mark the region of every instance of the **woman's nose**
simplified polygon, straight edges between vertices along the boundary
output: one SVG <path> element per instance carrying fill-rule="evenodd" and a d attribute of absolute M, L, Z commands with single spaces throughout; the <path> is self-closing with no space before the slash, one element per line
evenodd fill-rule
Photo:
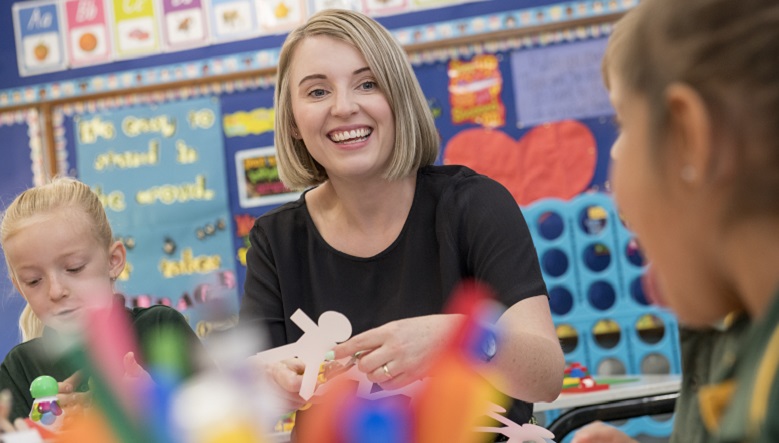
<path fill-rule="evenodd" d="M 356 98 L 349 92 L 344 92 L 342 93 L 336 93 L 335 98 L 332 109 L 332 114 L 341 117 L 350 115 L 354 113 L 358 110 L 358 105 L 354 98 Z"/>

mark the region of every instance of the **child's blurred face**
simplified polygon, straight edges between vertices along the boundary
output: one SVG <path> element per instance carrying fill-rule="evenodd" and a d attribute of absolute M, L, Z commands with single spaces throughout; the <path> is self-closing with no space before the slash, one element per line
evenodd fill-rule
<path fill-rule="evenodd" d="M 115 243 L 108 250 L 97 241 L 87 217 L 72 210 L 62 209 L 35 216 L 26 221 L 14 235 L 7 239 L 4 245 L 15 286 L 26 299 L 34 313 L 47 326 L 60 331 L 74 331 L 82 327 L 82 321 L 90 308 L 108 306 L 113 298 L 112 275 L 117 275 L 124 263 L 124 250 L 121 243 Z"/>
<path fill-rule="evenodd" d="M 681 321 L 692 326 L 712 325 L 725 316 L 732 308 L 719 275 L 707 251 L 713 237 L 712 221 L 691 194 L 680 177 L 681 161 L 674 157 L 673 149 L 662 136 L 652 137 L 650 123 L 650 111 L 647 99 L 640 94 L 625 89 L 620 77 L 612 70 L 610 74 L 610 98 L 616 110 L 620 133 L 612 149 L 611 179 L 615 201 L 630 230 L 636 234 L 657 278 L 655 284 L 661 297 L 658 301 L 674 310 Z M 652 140 L 658 140 L 658 145 L 653 145 Z"/>

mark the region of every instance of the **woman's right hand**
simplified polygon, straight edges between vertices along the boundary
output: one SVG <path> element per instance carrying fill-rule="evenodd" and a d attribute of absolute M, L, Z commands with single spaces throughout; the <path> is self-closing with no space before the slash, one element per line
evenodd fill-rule
<path fill-rule="evenodd" d="M 631 438 L 626 434 L 615 427 L 611 426 L 599 421 L 596 421 L 581 428 L 574 436 L 571 443 L 639 443 Z"/>
<path fill-rule="evenodd" d="M 295 358 L 284 360 L 279 362 L 263 365 L 269 379 L 276 384 L 279 389 L 277 390 L 281 398 L 288 407 L 290 411 L 299 409 L 307 403 L 299 394 L 302 382 L 305 365 L 302 360 Z"/>

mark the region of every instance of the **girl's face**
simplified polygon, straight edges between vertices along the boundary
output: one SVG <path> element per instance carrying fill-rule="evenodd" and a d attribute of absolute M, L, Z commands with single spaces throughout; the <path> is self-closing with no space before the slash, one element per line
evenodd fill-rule
<path fill-rule="evenodd" d="M 713 325 L 735 308 L 726 283 L 718 272 L 711 246 L 717 235 L 716 222 L 711 215 L 708 197 L 703 197 L 681 178 L 681 171 L 684 166 L 674 144 L 661 136 L 656 138 L 660 146 L 652 146 L 648 101 L 642 95 L 626 90 L 619 76 L 612 70 L 610 74 L 610 98 L 616 110 L 620 133 L 612 149 L 613 160 L 611 178 L 615 201 L 629 229 L 636 234 L 653 269 L 652 274 L 658 279 L 653 284 L 659 290 L 660 304 L 666 304 L 675 311 L 681 321 L 692 326 Z"/>
<path fill-rule="evenodd" d="M 353 46 L 326 36 L 307 37 L 300 42 L 293 56 L 289 75 L 292 111 L 299 133 L 312 157 L 324 167 L 331 179 L 338 177 L 349 180 L 377 177 L 386 170 L 395 143 L 395 130 L 393 113 L 385 96 L 376 83 L 375 78 L 362 54 Z"/>
<path fill-rule="evenodd" d="M 59 331 L 75 331 L 81 328 L 89 308 L 108 307 L 113 299 L 113 288 L 111 277 L 119 275 L 125 264 L 125 250 L 121 242 L 115 242 L 107 251 L 97 240 L 91 229 L 91 224 L 87 217 L 72 210 L 61 209 L 29 218 L 16 233 L 6 240 L 4 246 L 14 285 L 25 298 L 36 315 L 45 325 Z"/>

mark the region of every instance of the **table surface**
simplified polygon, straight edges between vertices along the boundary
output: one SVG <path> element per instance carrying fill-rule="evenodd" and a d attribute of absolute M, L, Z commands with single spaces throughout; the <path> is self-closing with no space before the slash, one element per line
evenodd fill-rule
<path fill-rule="evenodd" d="M 678 392 L 681 385 L 681 375 L 633 375 L 598 377 L 594 377 L 595 381 L 599 383 L 605 382 L 610 385 L 608 389 L 597 391 L 577 393 L 562 393 L 554 402 L 542 402 L 534 404 L 534 412 L 559 409 L 565 409 L 596 404 L 606 403 L 619 400 Z"/>
<path fill-rule="evenodd" d="M 621 376 L 593 377 L 598 383 L 609 382 L 609 388 L 605 390 L 581 393 L 563 393 L 553 402 L 534 403 L 534 412 L 559 409 L 568 409 L 576 407 L 597 404 L 626 399 L 678 392 L 681 384 L 681 375 L 625 375 Z M 289 432 L 279 432 L 271 435 L 269 441 L 276 443 L 289 442 Z"/>

